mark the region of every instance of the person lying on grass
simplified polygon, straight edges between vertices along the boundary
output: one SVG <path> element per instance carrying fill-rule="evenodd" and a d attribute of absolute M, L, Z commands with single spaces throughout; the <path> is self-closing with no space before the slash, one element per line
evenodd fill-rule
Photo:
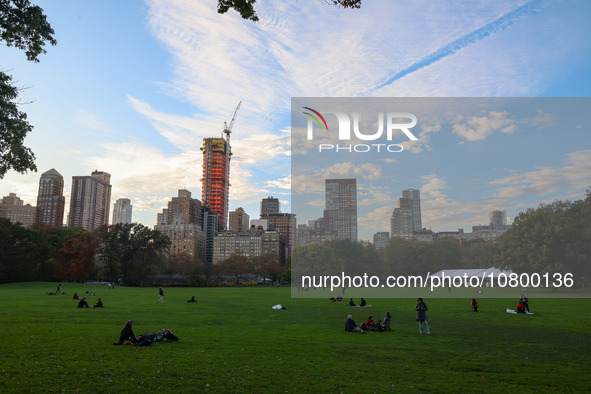
<path fill-rule="evenodd" d="M 181 341 L 177 336 L 173 334 L 171 330 L 167 329 L 163 329 L 159 331 L 154 333 L 147 333 L 138 335 L 137 339 L 140 341 L 135 346 L 149 346 L 154 343 L 166 341 Z"/>

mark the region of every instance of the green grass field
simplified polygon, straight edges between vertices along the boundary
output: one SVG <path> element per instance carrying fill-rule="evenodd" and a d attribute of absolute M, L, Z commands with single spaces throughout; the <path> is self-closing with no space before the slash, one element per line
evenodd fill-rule
<path fill-rule="evenodd" d="M 351 308 L 342 303 L 331 303 L 326 299 L 290 299 L 290 288 L 165 288 L 164 304 L 156 304 L 158 289 L 120 287 L 110 290 L 101 285 L 63 284 L 62 289 L 68 295 L 48 296 L 46 292 L 55 291 L 56 283 L 0 284 L 0 325 L 3 334 L 0 349 L 0 391 L 10 393 L 71 391 L 92 392 L 173 391 L 254 392 L 449 392 L 591 392 L 591 316 L 588 299 L 529 299 L 534 316 L 507 314 L 505 310 L 516 305 L 511 299 L 481 299 L 479 313 L 470 312 L 469 299 L 426 299 L 431 335 L 419 335 L 414 311 L 415 299 L 369 299 L 372 308 Z M 133 320 L 136 335 L 168 328 L 181 338 L 181 342 L 159 343 L 149 347 L 113 346 L 125 321 Z M 371 314 L 378 321 L 387 310 L 393 315 L 392 332 L 359 334 L 343 332 L 344 321 L 350 313 L 359 325 Z M 92 306 L 100 296 L 106 307 L 78 309 L 71 295 L 82 294 L 87 290 L 97 294 L 86 298 Z M 288 310 L 272 310 L 271 305 L 284 304 Z M 200 301 L 194 305 L 185 301 L 193 295 Z"/>

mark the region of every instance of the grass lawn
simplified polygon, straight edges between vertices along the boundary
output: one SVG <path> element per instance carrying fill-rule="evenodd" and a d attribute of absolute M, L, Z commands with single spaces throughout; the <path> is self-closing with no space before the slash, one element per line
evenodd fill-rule
<path fill-rule="evenodd" d="M 142 391 L 285 392 L 450 392 L 591 392 L 591 312 L 589 299 L 530 299 L 531 316 L 507 314 L 505 309 L 516 307 L 512 299 L 479 299 L 479 313 L 470 312 L 469 299 L 426 299 L 431 335 L 419 335 L 412 299 L 368 299 L 371 308 L 350 308 L 344 303 L 331 303 L 326 299 L 290 299 L 290 288 L 165 288 L 164 304 L 157 304 L 158 288 L 134 288 L 120 287 L 110 290 L 105 286 L 63 283 L 62 288 L 68 295 L 48 296 L 46 292 L 55 291 L 58 283 L 21 283 L 0 285 L 0 326 L 4 335 L 0 349 L 0 391 L 10 393 L 71 391 L 94 392 Z M 135 335 L 169 328 L 183 341 L 155 344 L 149 347 L 113 346 L 125 322 L 133 319 Z M 344 321 L 350 313 L 359 325 L 371 314 L 378 321 L 387 311 L 393 315 L 392 332 L 359 334 L 343 332 Z M 86 298 L 91 306 L 101 296 L 106 308 L 77 308 L 72 294 L 84 294 L 87 290 L 97 294 Z M 274 310 L 270 307 L 281 302 L 288 310 Z M 195 304 L 185 302 L 193 295 L 199 301 Z"/>

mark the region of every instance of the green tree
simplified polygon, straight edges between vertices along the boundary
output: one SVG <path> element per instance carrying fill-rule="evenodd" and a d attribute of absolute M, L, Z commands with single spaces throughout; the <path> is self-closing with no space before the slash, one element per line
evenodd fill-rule
<path fill-rule="evenodd" d="M 572 202 L 557 201 L 550 204 L 542 204 L 536 209 L 531 208 L 519 214 L 515 219 L 511 228 L 500 239 L 494 252 L 494 262 L 499 266 L 511 269 L 518 273 L 572 273 L 575 277 L 575 283 L 580 283 L 583 278 L 589 278 L 591 270 L 591 193 L 587 190 L 587 198 L 583 200 Z"/>
<path fill-rule="evenodd" d="M 58 258 L 58 250 L 61 248 L 62 238 L 60 234 L 60 230 L 43 224 L 35 224 L 29 228 L 30 237 L 29 241 L 30 245 L 30 249 L 28 255 L 28 260 L 33 267 L 30 279 L 37 281 L 44 281 L 51 280 L 54 276 L 54 271 Z"/>
<path fill-rule="evenodd" d="M 11 169 L 23 173 L 29 170 L 33 171 L 37 169 L 34 162 L 35 158 L 31 149 L 24 146 L 24 140 L 26 136 L 33 128 L 27 121 L 27 114 L 18 110 L 18 93 L 19 89 L 12 84 L 12 77 L 0 70 L 0 180 Z M 13 46 L 24 51 L 29 61 L 38 62 L 38 56 L 46 52 L 44 48 L 46 42 L 56 46 L 57 42 L 53 37 L 54 33 L 41 8 L 32 4 L 27 0 L 0 0 L 0 39 L 8 46 Z"/>
<path fill-rule="evenodd" d="M 259 19 L 254 8 L 255 0 L 218 0 L 218 13 L 222 14 L 226 13 L 229 9 L 233 9 L 239 13 L 243 19 L 254 21 L 258 21 Z M 357 9 L 361 7 L 362 0 L 322 0 L 323 3 L 329 4 L 337 6 L 341 6 L 344 8 L 348 8 Z"/>
<path fill-rule="evenodd" d="M 476 239 L 478 240 L 463 241 L 459 249 L 461 254 L 459 268 L 488 268 L 494 266 L 493 256 L 495 245 L 491 242 L 487 242 L 482 239 Z"/>
<path fill-rule="evenodd" d="M 356 242 L 349 240 L 338 240 L 327 243 L 327 245 L 333 248 L 335 257 L 343 262 L 343 270 L 346 274 L 351 276 L 356 275 L 362 275 L 366 273 L 371 275 L 378 274 L 381 270 L 380 258 L 373 244 L 366 242 Z"/>
<path fill-rule="evenodd" d="M 334 245 L 326 244 L 313 243 L 303 246 L 299 246 L 294 249 L 292 255 L 292 266 L 296 276 L 292 278 L 294 285 L 302 286 L 301 280 L 302 275 L 309 276 L 341 275 L 344 268 L 344 260 L 338 257 L 335 253 Z"/>
<path fill-rule="evenodd" d="M 24 227 L 20 224 L 14 224 L 8 219 L 4 218 L 0 218 L 0 283 L 17 282 L 30 280 L 30 274 L 34 266 L 34 262 L 31 255 L 30 230 Z"/>
<path fill-rule="evenodd" d="M 101 239 L 98 249 L 98 256 L 100 276 L 111 281 L 121 277 L 134 283 L 141 283 L 151 275 L 158 273 L 163 269 L 163 254 L 170 244 L 169 237 L 156 230 L 152 230 L 140 223 L 119 223 L 111 226 L 103 226 L 96 231 L 97 236 Z"/>

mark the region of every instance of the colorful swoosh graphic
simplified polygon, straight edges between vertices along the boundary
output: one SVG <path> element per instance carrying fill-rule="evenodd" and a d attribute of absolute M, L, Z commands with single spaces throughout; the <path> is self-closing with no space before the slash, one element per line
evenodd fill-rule
<path fill-rule="evenodd" d="M 312 112 L 317 115 L 321 119 L 325 126 L 327 131 L 328 131 L 328 127 L 326 122 L 323 116 L 317 111 L 311 108 L 307 107 L 302 107 Z M 313 118 L 318 124 L 323 131 L 324 129 L 324 128 L 317 117 L 312 114 L 308 112 L 302 112 L 305 114 Z"/>

